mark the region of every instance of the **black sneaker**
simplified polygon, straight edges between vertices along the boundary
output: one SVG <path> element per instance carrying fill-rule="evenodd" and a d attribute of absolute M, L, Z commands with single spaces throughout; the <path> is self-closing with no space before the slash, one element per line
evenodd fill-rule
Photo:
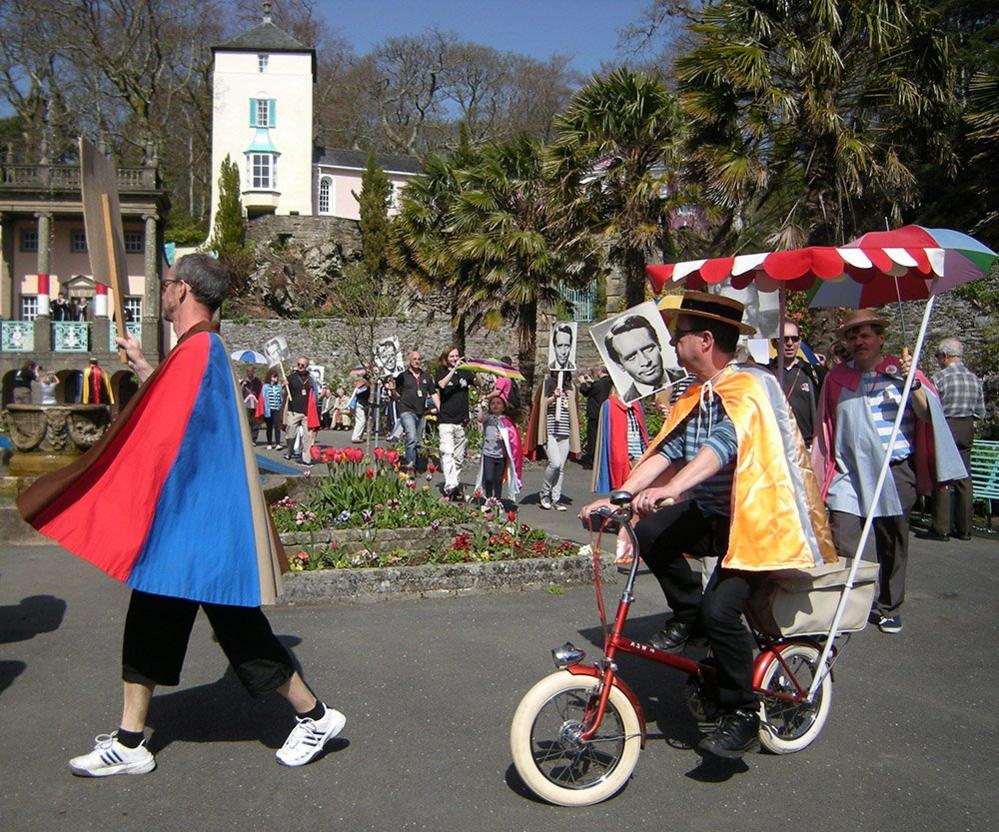
<path fill-rule="evenodd" d="M 648 644 L 659 650 L 670 653 L 678 653 L 682 651 L 690 639 L 694 625 L 670 620 L 662 631 L 656 633 L 648 640 Z"/>
<path fill-rule="evenodd" d="M 888 634 L 899 634 L 902 630 L 902 621 L 900 615 L 896 614 L 891 616 L 879 615 L 876 623 L 881 632 Z"/>
<path fill-rule="evenodd" d="M 963 541 L 969 541 L 973 539 L 971 534 L 955 534 L 951 536 L 956 540 Z"/>
<path fill-rule="evenodd" d="M 757 712 L 746 710 L 738 710 L 724 713 L 717 728 L 698 743 L 697 749 L 705 754 L 731 759 L 741 758 L 744 754 L 756 749 L 759 745 L 759 716 Z"/>
<path fill-rule="evenodd" d="M 927 529 L 927 530 L 916 532 L 915 536 L 919 539 L 929 540 L 942 542 L 946 542 L 950 540 L 949 535 L 940 533 L 931 529 Z"/>

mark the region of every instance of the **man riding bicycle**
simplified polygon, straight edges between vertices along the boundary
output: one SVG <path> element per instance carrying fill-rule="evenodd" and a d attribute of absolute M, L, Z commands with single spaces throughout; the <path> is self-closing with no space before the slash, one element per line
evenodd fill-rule
<path fill-rule="evenodd" d="M 764 368 L 733 362 L 739 335 L 755 331 L 741 322 L 744 306 L 733 299 L 697 292 L 686 292 L 679 308 L 664 311 L 679 362 L 698 379 L 676 402 L 660 432 L 620 488 L 635 495 L 632 508 L 643 518 L 635 527 L 640 554 L 661 585 L 674 617 L 648 643 L 660 650 L 680 653 L 694 634 L 705 636 L 715 658 L 718 703 L 724 713 L 716 730 L 700 742 L 697 749 L 716 756 L 738 758 L 758 744 L 759 704 L 753 685 L 753 639 L 742 618 L 752 592 L 765 572 L 779 568 L 804 568 L 837 560 L 818 489 L 799 433 L 775 378 Z M 704 590 L 685 555 L 720 558 Z M 603 498 L 582 508 L 581 519 L 609 502 Z"/>

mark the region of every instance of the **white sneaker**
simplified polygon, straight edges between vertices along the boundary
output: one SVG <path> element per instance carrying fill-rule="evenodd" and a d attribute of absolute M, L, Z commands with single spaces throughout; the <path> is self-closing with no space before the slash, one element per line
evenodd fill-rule
<path fill-rule="evenodd" d="M 156 766 L 154 755 L 145 747 L 145 740 L 136 748 L 128 748 L 116 740 L 116 733 L 96 735 L 94 749 L 88 754 L 76 757 L 69 761 L 69 766 L 73 774 L 80 776 L 101 777 L 122 774 L 136 775 L 151 772 Z"/>
<path fill-rule="evenodd" d="M 546 510 L 550 510 L 552 507 L 552 502 L 549 496 L 542 496 L 539 501 L 540 508 Z"/>
<path fill-rule="evenodd" d="M 564 512 L 568 510 L 566 505 L 561 503 L 557 502 L 552 505 L 556 511 Z"/>
<path fill-rule="evenodd" d="M 275 753 L 279 763 L 292 767 L 305 765 L 313 760 L 323 749 L 327 741 L 338 734 L 344 727 L 346 720 L 345 715 L 335 709 L 327 707 L 324 716 L 319 720 L 297 718 L 297 724 L 291 732 L 282 747 Z"/>

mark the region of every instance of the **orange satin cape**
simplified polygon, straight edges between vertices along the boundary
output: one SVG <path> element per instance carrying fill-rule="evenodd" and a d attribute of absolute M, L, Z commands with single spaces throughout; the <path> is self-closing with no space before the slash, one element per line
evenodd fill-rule
<path fill-rule="evenodd" d="M 731 498 L 731 520 L 729 546 L 721 565 L 727 568 L 750 571 L 764 571 L 781 568 L 807 568 L 823 563 L 835 563 L 837 558 L 819 488 L 799 432 L 776 380 L 769 373 L 747 367 L 730 366 L 713 381 L 712 386 L 736 430 L 738 449 Z M 663 442 L 699 406 L 702 384 L 690 387 L 675 403 L 661 430 L 639 462 L 658 452 Z"/>

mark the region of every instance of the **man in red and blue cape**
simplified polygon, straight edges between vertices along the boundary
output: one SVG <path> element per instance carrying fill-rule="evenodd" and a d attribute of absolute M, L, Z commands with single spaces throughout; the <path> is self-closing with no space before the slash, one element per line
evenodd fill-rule
<path fill-rule="evenodd" d="M 731 299 L 699 292 L 685 292 L 679 307 L 664 310 L 679 363 L 697 379 L 672 406 L 662 429 L 620 488 L 633 494 L 632 507 L 641 519 L 635 526 L 640 555 L 658 581 L 674 614 L 664 629 L 648 640 L 649 645 L 666 652 L 681 652 L 695 634 L 705 636 L 712 650 L 716 669 L 716 696 L 723 715 L 717 728 L 697 745 L 699 752 L 736 759 L 758 745 L 759 703 L 753 684 L 754 639 L 742 619 L 752 593 L 767 572 L 783 568 L 809 568 L 837 560 L 816 480 L 808 463 L 804 445 L 776 379 L 765 368 L 734 363 L 739 335 L 755 331 L 742 322 L 743 305 Z M 686 555 L 719 558 L 705 588 Z M 583 508 L 579 515 L 585 522 L 593 509 L 610 504 L 603 498 Z"/>
<path fill-rule="evenodd" d="M 634 461 L 641 457 L 648 446 L 648 436 L 641 399 L 627 405 L 613 392 L 600 408 L 597 436 L 595 444 L 592 490 L 598 494 L 619 488 L 630 472 Z"/>
<path fill-rule="evenodd" d="M 254 698 L 277 691 L 296 709 L 297 723 L 276 757 L 281 764 L 293 766 L 308 764 L 344 725 L 344 715 L 318 701 L 294 667 L 290 654 L 274 635 L 259 605 L 273 603 L 280 592 L 283 552 L 270 520 L 259 482 L 241 397 L 225 348 L 211 319 L 226 295 L 230 276 L 217 259 L 196 253 L 180 259 L 161 283 L 163 317 L 172 324 L 179 343 L 154 371 L 132 335 L 117 339 L 142 384 L 112 427 L 78 462 L 38 480 L 17 502 L 22 515 L 36 530 L 133 588 L 124 627 L 122 655 L 123 708 L 118 730 L 98 736 L 93 751 L 69 761 L 72 773 L 83 776 L 147 773 L 157 764 L 145 745 L 144 728 L 155 685 L 177 685 L 193 623 L 199 607 L 203 609 L 238 679 Z"/>
<path fill-rule="evenodd" d="M 902 629 L 901 609 L 904 599 L 910 515 L 918 494 L 929 495 L 935 485 L 968 476 L 950 431 L 936 391 L 929 379 L 918 369 L 892 450 L 887 447 L 898 412 L 905 379 L 911 365 L 910 356 L 884 356 L 885 330 L 889 321 L 869 309 L 851 310 L 837 333 L 850 352 L 850 360 L 836 366 L 828 375 L 821 391 L 812 462 L 829 510 L 833 536 L 838 550 L 847 557 L 856 551 L 868 512 L 872 513 L 874 546 L 865 546 L 864 558 L 879 562 L 879 587 L 870 618 L 884 634 L 898 634 Z M 872 499 L 885 454 L 890 453 L 890 469 L 876 504 Z"/>

